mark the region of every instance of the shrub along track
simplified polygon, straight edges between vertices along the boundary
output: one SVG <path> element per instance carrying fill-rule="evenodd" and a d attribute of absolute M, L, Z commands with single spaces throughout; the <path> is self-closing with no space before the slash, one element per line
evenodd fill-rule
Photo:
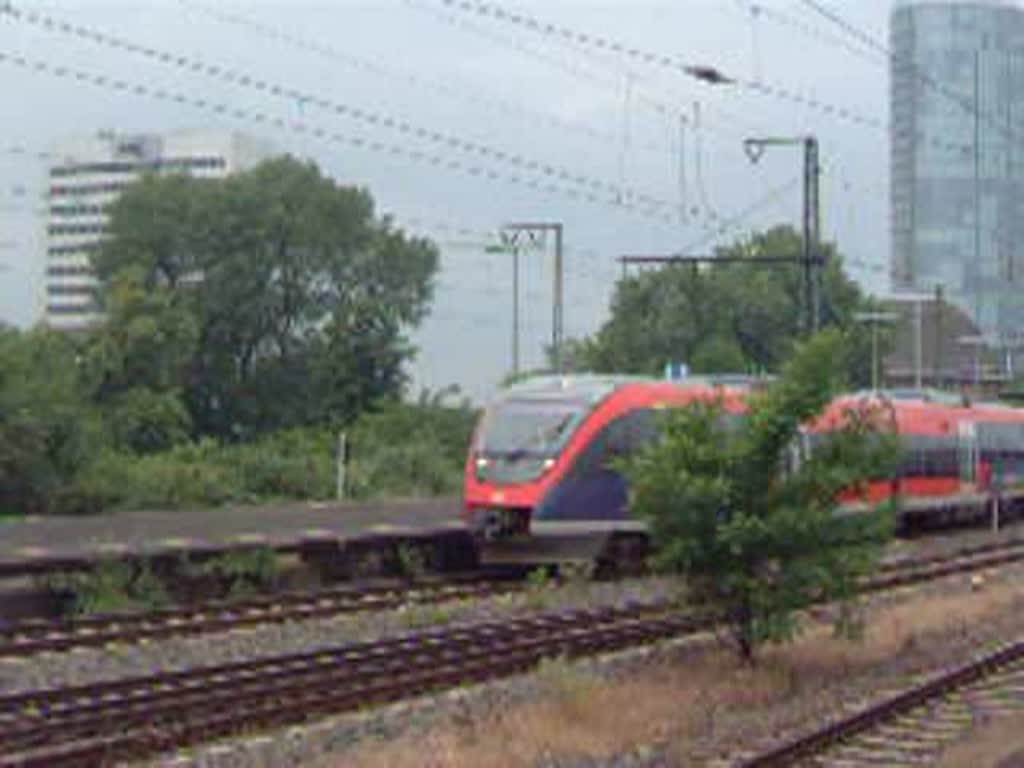
<path fill-rule="evenodd" d="M 677 605 L 664 601 L 597 610 L 577 610 L 418 632 L 374 642 L 358 643 L 323 650 L 94 684 L 0 696 L 0 766 L 98 765 L 108 761 L 137 758 L 238 732 L 299 723 L 328 715 L 529 670 L 541 659 L 556 656 L 583 656 L 695 633 L 712 627 L 711 619 L 679 614 Z M 864 589 L 877 591 L 1024 560 L 1024 544 L 1010 546 L 991 545 L 944 560 L 933 558 L 890 565 Z"/>
<path fill-rule="evenodd" d="M 387 610 L 414 604 L 430 604 L 485 597 L 522 589 L 525 571 L 511 568 L 451 575 L 432 580 L 423 580 L 379 586 L 343 586 L 301 591 L 291 591 L 240 599 L 208 601 L 194 607 L 181 607 L 134 613 L 109 614 L 58 620 L 30 620 L 0 627 L 0 657 L 24 657 L 36 653 L 129 643 L 179 636 L 226 631 L 263 625 L 330 617 L 346 614 Z"/>
<path fill-rule="evenodd" d="M 906 690 L 837 722 L 831 723 L 807 735 L 775 747 L 742 763 L 743 768 L 772 768 L 792 765 L 825 766 L 934 765 L 944 748 L 963 735 L 977 723 L 995 717 L 1024 712 L 1024 641 L 1017 641 L 958 668 L 942 673 L 922 684 Z"/>

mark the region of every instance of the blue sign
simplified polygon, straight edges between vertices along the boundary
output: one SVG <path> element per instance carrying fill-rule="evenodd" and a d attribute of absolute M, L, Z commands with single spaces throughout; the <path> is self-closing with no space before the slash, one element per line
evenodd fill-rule
<path fill-rule="evenodd" d="M 666 363 L 665 370 L 665 378 L 668 380 L 679 380 L 686 379 L 689 374 L 688 366 L 684 363 L 676 361 Z"/>

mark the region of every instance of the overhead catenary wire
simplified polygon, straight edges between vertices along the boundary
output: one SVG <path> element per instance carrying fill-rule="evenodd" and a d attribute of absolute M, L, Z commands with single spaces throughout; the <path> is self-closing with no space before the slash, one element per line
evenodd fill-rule
<path fill-rule="evenodd" d="M 879 53 L 872 47 L 866 48 L 853 45 L 847 37 L 840 35 L 828 33 L 807 23 L 802 20 L 782 11 L 777 7 L 765 3 L 748 0 L 735 0 L 739 5 L 745 8 L 752 14 L 756 12 L 758 18 L 763 18 L 771 21 L 779 25 L 789 27 L 809 38 L 831 47 L 839 46 L 852 55 L 875 63 L 879 63 Z"/>
<path fill-rule="evenodd" d="M 264 79 L 233 68 L 221 66 L 138 43 L 85 26 L 71 23 L 37 11 L 8 8 L 4 11 L 11 17 L 49 30 L 136 55 L 192 73 L 214 78 L 234 86 L 241 87 L 302 104 L 315 106 L 335 115 L 345 117 L 376 127 L 383 127 L 414 138 L 483 157 L 489 160 L 514 166 L 520 170 L 538 174 L 593 190 L 609 192 L 615 199 L 635 201 L 644 206 L 674 211 L 676 203 L 617 184 L 575 172 L 567 168 L 452 134 L 421 126 L 409 120 L 377 111 L 364 109 Z"/>
<path fill-rule="evenodd" d="M 26 70 L 72 80 L 115 91 L 196 108 L 218 115 L 263 126 L 270 126 L 302 136 L 310 136 L 325 143 L 345 145 L 356 149 L 408 160 L 450 172 L 461 174 L 487 181 L 502 182 L 537 191 L 563 196 L 575 201 L 602 205 L 676 227 L 677 223 L 674 211 L 662 212 L 576 186 L 568 186 L 544 179 L 478 165 L 437 153 L 337 131 L 297 119 L 289 119 L 258 109 L 246 109 L 176 91 L 57 64 L 11 52 L 0 51 L 0 64 L 9 64 Z"/>
<path fill-rule="evenodd" d="M 356 71 L 406 83 L 418 89 L 424 89 L 505 115 L 544 125 L 562 131 L 573 132 L 610 145 L 616 145 L 619 139 L 612 133 L 603 131 L 591 125 L 567 119 L 484 92 L 465 81 L 455 82 L 438 80 L 395 67 L 393 61 L 386 64 L 345 51 L 337 46 L 303 36 L 274 25 L 265 23 L 236 11 L 229 11 L 193 0 L 178 0 L 180 5 L 191 11 L 224 24 L 260 34 L 283 45 L 344 65 Z M 637 149 L 651 153 L 664 154 L 667 147 L 653 142 L 637 143 Z"/>
<path fill-rule="evenodd" d="M 602 35 L 581 31 L 564 25 L 545 21 L 523 12 L 507 10 L 504 6 L 483 0 L 435 0 L 445 6 L 527 29 L 537 34 L 560 38 L 567 42 L 619 54 L 649 66 L 666 69 L 691 76 L 695 74 L 695 66 L 671 55 L 645 50 Z M 886 130 L 884 122 L 874 117 L 865 115 L 841 105 L 832 104 L 778 85 L 740 78 L 729 78 L 738 85 L 746 89 L 793 102 L 855 123 Z"/>
<path fill-rule="evenodd" d="M 173 94 L 159 89 L 127 83 L 100 75 L 91 75 L 96 85 L 105 85 L 115 90 L 130 90 L 140 95 L 148 95 L 157 98 L 165 98 L 182 103 L 189 100 L 181 94 Z M 252 112 L 249 117 L 256 116 L 257 122 L 268 122 L 303 133 L 312 134 L 322 138 L 328 132 L 323 129 L 301 121 L 283 121 L 279 118 L 267 117 L 264 113 Z M 246 119 L 244 111 L 234 110 L 230 107 L 222 104 L 215 104 L 204 99 L 192 99 L 194 105 L 209 109 L 217 113 L 231 115 L 241 119 Z M 394 146 L 365 140 L 347 137 L 346 140 L 374 151 L 384 151 L 390 154 L 401 154 Z M 62 76 L 72 76 L 79 80 L 88 80 L 89 75 L 63 67 L 51 65 L 50 73 Z M 421 152 L 407 150 L 407 156 L 436 165 L 442 164 L 444 161 Z M 470 166 L 468 172 L 472 175 L 483 175 L 491 177 L 490 173 Z M 40 67 L 38 62 L 34 63 L 24 60 L 23 64 L 27 64 L 39 71 L 47 71 L 44 67 Z M 445 167 L 460 168 L 465 166 L 449 163 Z M 552 191 L 556 191 L 550 187 L 540 187 Z M 12 61 L 18 57 L 7 57 Z M 595 200 L 592 196 L 585 199 Z M 608 200 L 599 201 L 608 204 Z"/>
<path fill-rule="evenodd" d="M 708 232 L 684 246 L 681 252 L 686 253 L 691 252 L 702 247 L 746 222 L 749 218 L 769 205 L 773 205 L 787 194 L 796 189 L 802 177 L 793 177 L 787 181 L 770 189 L 767 193 L 737 212 L 726 216 L 719 221 L 713 230 Z"/>
<path fill-rule="evenodd" d="M 524 45 L 520 38 L 510 39 L 497 34 L 492 30 L 468 22 L 466 15 L 446 12 L 447 5 L 425 0 L 405 0 L 406 5 L 423 11 L 444 22 L 487 39 L 510 47 L 526 55 L 557 67 L 572 74 L 604 86 L 618 95 L 621 81 L 620 76 L 602 78 L 593 76 L 590 72 L 568 64 L 559 58 Z M 709 109 L 704 104 L 703 123 L 709 123 L 708 112 L 712 112 L 719 118 L 713 122 L 717 130 L 705 132 L 703 137 L 711 141 L 723 141 L 722 132 L 732 133 L 741 141 L 752 133 L 764 133 L 768 130 L 752 122 L 743 114 L 714 106 Z M 690 112 L 679 107 L 675 96 L 652 98 L 647 90 L 638 87 L 643 78 L 639 72 L 632 70 L 633 91 L 638 103 L 646 103 L 658 116 L 680 123 L 680 131 L 685 131 L 685 126 L 691 123 Z M 685 176 L 679 175 L 676 185 L 680 203 L 680 220 L 685 222 L 687 201 Z M 598 60 L 602 65 L 619 71 L 628 57 L 621 57 L 617 61 L 602 55 Z M 572 45 L 572 50 L 594 59 L 596 55 L 592 47 Z M 685 173 L 685 163 L 677 148 L 678 167 L 680 175 Z M 714 208 L 704 208 L 708 217 L 717 219 L 718 213 Z"/>
<path fill-rule="evenodd" d="M 597 50 L 617 52 L 646 65 L 692 76 L 699 76 L 709 68 L 696 66 L 672 55 L 641 49 L 605 36 L 579 31 L 564 25 L 547 22 L 523 12 L 510 11 L 496 3 L 483 0 L 429 0 L 459 11 L 529 30 L 536 34 L 578 46 L 587 46 Z M 764 96 L 795 104 L 820 113 L 874 130 L 887 137 L 889 126 L 887 120 L 844 105 L 823 100 L 814 95 L 800 92 L 782 85 L 738 77 L 727 77 L 727 83 Z M 969 151 L 969 145 L 926 138 L 920 131 L 915 136 L 933 147 L 958 151 Z"/>
<path fill-rule="evenodd" d="M 447 4 L 438 4 L 436 0 L 404 0 L 406 5 L 429 14 L 433 17 L 494 42 L 513 48 L 521 53 L 544 63 L 557 67 L 570 75 L 600 86 L 617 94 L 621 87 L 621 81 L 614 76 L 601 76 L 533 47 L 527 46 L 521 39 L 504 37 L 487 28 L 466 21 L 466 14 L 446 13 Z M 637 83 L 642 79 L 640 73 L 634 70 L 634 93 L 638 101 L 660 116 L 689 121 L 689 112 L 678 106 L 676 95 L 654 95 L 651 91 L 638 87 Z M 714 110 L 722 119 L 716 122 L 718 129 L 742 136 L 746 130 L 762 131 L 762 126 L 756 126 L 743 114 L 715 106 Z M 595 51 L 587 46 L 575 46 L 574 50 L 593 59 Z M 617 71 L 622 65 L 602 58 L 601 65 Z"/>

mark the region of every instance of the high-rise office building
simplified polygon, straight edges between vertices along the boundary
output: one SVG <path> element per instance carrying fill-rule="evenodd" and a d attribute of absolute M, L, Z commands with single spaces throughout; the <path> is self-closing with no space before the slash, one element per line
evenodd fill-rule
<path fill-rule="evenodd" d="M 898 290 L 933 292 L 938 284 L 972 318 L 982 333 L 994 339 L 1024 330 L 1024 188 L 1024 12 L 1015 3 L 984 0 L 957 2 L 898 0 L 891 14 L 891 193 L 893 286 Z"/>
<path fill-rule="evenodd" d="M 53 150 L 50 170 L 46 234 L 45 323 L 57 329 L 75 330 L 87 327 L 100 317 L 95 300 L 96 281 L 91 264 L 91 254 L 97 250 L 105 234 L 110 206 L 124 188 L 145 172 L 166 173 L 183 172 L 202 178 L 219 178 L 251 167 L 274 154 L 269 144 L 237 132 L 219 131 L 192 131 L 167 134 L 138 134 L 128 135 L 105 132 L 61 141 Z"/>

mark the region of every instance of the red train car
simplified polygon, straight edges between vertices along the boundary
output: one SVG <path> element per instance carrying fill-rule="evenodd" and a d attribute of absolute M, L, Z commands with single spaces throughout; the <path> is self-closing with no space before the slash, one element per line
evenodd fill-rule
<path fill-rule="evenodd" d="M 485 412 L 476 428 L 466 465 L 464 496 L 466 522 L 489 539 L 529 533 L 531 521 L 619 521 L 628 519 L 626 480 L 610 465 L 611 459 L 630 454 L 656 437 L 659 410 L 721 397 L 727 412 L 742 419 L 748 392 L 758 382 L 740 377 L 691 379 L 675 382 L 628 377 L 572 376 L 534 379 L 504 391 Z M 989 404 L 969 405 L 953 396 L 925 391 L 897 390 L 843 396 L 832 403 L 821 417 L 804 429 L 802 453 L 814 450 L 814 444 L 840 421 L 845 408 L 875 398 L 891 415 L 893 428 L 901 437 L 904 455 L 893 477 L 875 479 L 861 497 L 875 502 L 894 494 L 915 500 L 946 497 L 1024 481 L 1024 410 Z M 843 500 L 856 500 L 852 493 Z"/>

